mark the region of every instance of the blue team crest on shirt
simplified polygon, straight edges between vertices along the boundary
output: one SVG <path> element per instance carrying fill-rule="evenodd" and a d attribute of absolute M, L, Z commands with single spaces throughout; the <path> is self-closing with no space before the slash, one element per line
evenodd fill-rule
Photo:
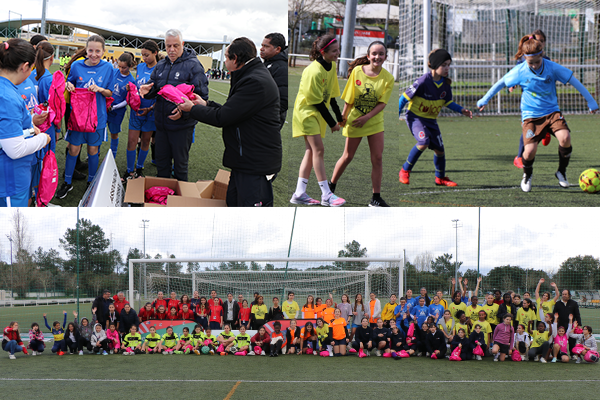
<path fill-rule="evenodd" d="M 532 130 L 530 128 L 526 133 L 526 138 L 529 139 L 533 138 L 535 136 Z"/>

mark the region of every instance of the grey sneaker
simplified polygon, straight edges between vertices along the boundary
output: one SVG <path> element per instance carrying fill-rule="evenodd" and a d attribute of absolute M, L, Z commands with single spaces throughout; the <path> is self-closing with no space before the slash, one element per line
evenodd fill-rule
<path fill-rule="evenodd" d="M 321 203 L 319 201 L 312 198 L 305 193 L 304 192 L 301 196 L 297 196 L 294 192 L 291 199 L 290 198 L 290 203 L 294 204 L 305 205 L 317 205 Z"/>
<path fill-rule="evenodd" d="M 344 199 L 339 197 L 332 193 L 328 194 L 330 195 L 322 195 L 321 200 L 321 206 L 338 207 L 343 205 L 347 202 Z"/>
<path fill-rule="evenodd" d="M 523 192 L 530 192 L 532 187 L 532 176 L 531 174 L 528 178 L 525 173 L 524 175 L 523 173 L 523 178 L 521 184 L 521 188 Z"/>
<path fill-rule="evenodd" d="M 559 171 L 558 170 L 555 174 L 555 175 L 559 182 L 559 185 L 564 188 L 566 188 L 570 187 L 570 185 L 566 177 L 566 175 Z"/>

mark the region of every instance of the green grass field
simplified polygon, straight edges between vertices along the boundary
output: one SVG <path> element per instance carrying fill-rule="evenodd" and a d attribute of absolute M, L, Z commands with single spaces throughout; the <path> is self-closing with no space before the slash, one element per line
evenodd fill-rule
<path fill-rule="evenodd" d="M 82 356 L 71 355 L 59 357 L 50 353 L 48 348 L 42 355 L 33 358 L 18 354 L 16 360 L 9 361 L 5 352 L 1 355 L 2 375 L 0 379 L 2 387 L 2 398 L 26 398 L 29 393 L 44 393 L 44 399 L 63 399 L 110 389 L 122 399 L 152 394 L 152 398 L 181 398 L 197 395 L 209 399 L 280 399 L 288 395 L 316 398 L 322 397 L 335 398 L 331 393 L 338 393 L 346 399 L 363 399 L 375 395 L 381 399 L 421 396 L 429 398 L 462 399 L 474 392 L 485 392 L 496 398 L 546 399 L 550 393 L 558 398 L 569 396 L 590 396 L 590 390 L 599 383 L 597 365 L 548 363 L 494 363 L 490 356 L 481 361 L 469 361 L 458 364 L 444 360 L 434 361 L 423 357 L 398 360 L 376 357 L 361 359 L 354 356 L 335 358 L 288 355 L 275 358 L 257 356 L 253 357 L 176 355 L 140 355 L 125 357 L 121 355 L 96 356 L 86 354 Z"/>
<path fill-rule="evenodd" d="M 400 125 L 397 114 L 397 107 L 399 96 L 398 84 L 396 84 L 388 105 L 384 110 L 385 144 L 383 155 L 383 174 L 381 194 L 388 204 L 398 206 L 398 173 L 400 166 L 398 154 L 398 134 Z M 371 181 L 371 164 L 368 143 L 365 138 L 358 149 L 354 158 L 337 184 L 336 194 L 347 201 L 346 206 L 367 206 L 372 196 Z M 287 187 L 287 203 L 295 189 L 298 176 L 298 170 L 305 151 L 305 144 L 303 138 L 292 138 L 291 126 L 289 125 L 287 133 L 282 132 L 283 144 L 288 147 L 288 157 L 284 159 L 284 163 L 287 167 L 286 181 Z M 330 179 L 337 161 L 343 153 L 346 139 L 340 131 L 332 133 L 328 127 L 324 142 L 325 153 L 324 158 L 328 180 Z M 291 125 L 293 105 L 297 94 L 303 67 L 289 68 L 289 103 L 288 120 Z M 320 198 L 320 192 L 315 175 L 313 170 L 308 186 L 307 193 L 314 198 Z M 339 78 L 340 92 L 343 91 L 347 81 Z M 343 102 L 338 98 L 338 105 L 343 109 Z"/>
<path fill-rule="evenodd" d="M 572 186 L 566 189 L 560 188 L 554 174 L 558 165 L 557 141 L 554 137 L 548 147 L 539 146 L 534 167 L 533 188 L 530 193 L 521 192 L 520 185 L 523 171 L 513 166 L 513 160 L 517 153 L 521 129 L 519 116 L 495 117 L 476 117 L 472 120 L 462 117 L 445 117 L 438 120 L 445 146 L 447 163 L 446 167 L 447 175 L 459 185 L 455 188 L 435 187 L 434 182 L 433 151 L 426 151 L 412 171 L 410 185 L 401 185 L 399 192 L 401 206 L 506 206 L 514 207 L 545 206 L 597 206 L 599 197 L 582 192 L 577 184 L 580 173 L 589 168 L 599 168 L 600 141 L 596 137 L 598 117 L 594 115 L 566 115 L 566 119 L 571 130 L 573 151 L 567 175 Z M 416 141 L 404 123 L 400 130 L 400 156 L 403 162 Z"/>

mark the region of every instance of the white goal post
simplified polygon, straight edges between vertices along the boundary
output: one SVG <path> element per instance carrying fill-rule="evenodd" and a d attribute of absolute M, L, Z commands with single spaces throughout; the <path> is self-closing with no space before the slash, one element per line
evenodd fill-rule
<path fill-rule="evenodd" d="M 127 300 L 137 309 L 145 301 L 150 301 L 156 294 L 158 282 L 169 279 L 174 282 L 185 280 L 187 290 L 197 290 L 201 288 L 219 286 L 222 278 L 235 276 L 243 279 L 234 283 L 227 281 L 229 287 L 245 287 L 245 293 L 251 294 L 248 288 L 257 285 L 255 291 L 273 293 L 281 295 L 282 291 L 293 288 L 301 295 L 309 294 L 318 295 L 326 288 L 334 286 L 341 287 L 351 285 L 364 287 L 364 297 L 368 299 L 372 284 L 371 279 L 385 280 L 385 284 L 378 286 L 381 295 L 389 296 L 390 292 L 398 293 L 398 288 L 403 288 L 403 258 L 375 258 L 371 257 L 343 258 L 316 258 L 312 257 L 260 258 L 234 257 L 229 259 L 219 258 L 173 258 L 151 259 L 130 259 L 128 266 L 128 283 Z M 292 264 L 297 267 L 299 262 L 307 265 L 315 265 L 315 263 L 358 263 L 368 263 L 369 267 L 364 270 L 298 270 L 298 268 L 266 270 L 257 271 L 249 270 L 230 270 L 226 271 L 214 270 L 203 270 L 190 272 L 182 276 L 169 275 L 161 271 L 157 273 L 146 273 L 141 264 L 203 263 L 214 266 L 223 263 L 251 263 Z M 298 289 L 298 285 L 305 285 L 307 290 Z M 318 285 L 319 289 L 310 288 L 309 285 Z M 171 288 L 178 287 L 173 282 Z M 392 269 L 394 277 L 392 281 Z M 351 303 L 355 300 L 351 297 Z"/>

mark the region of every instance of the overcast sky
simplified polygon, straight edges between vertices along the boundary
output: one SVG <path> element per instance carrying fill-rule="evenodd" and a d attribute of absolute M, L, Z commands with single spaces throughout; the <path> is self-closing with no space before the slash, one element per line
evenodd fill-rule
<path fill-rule="evenodd" d="M 109 237 L 112 233 L 112 245 L 125 256 L 129 248 L 143 248 L 142 218 L 150 220 L 146 233 L 146 250 L 148 254 L 174 254 L 179 257 L 247 257 L 249 261 L 254 257 L 287 257 L 294 214 L 294 208 L 278 208 L 269 210 L 211 209 L 145 209 L 141 208 L 115 209 L 80 209 L 80 216 L 100 225 Z M 337 252 L 353 239 L 368 249 L 368 257 L 401 257 L 405 248 L 408 261 L 412 262 L 418 255 L 428 251 L 435 257 L 446 253 L 455 254 L 455 233 L 458 238 L 458 259 L 464 263 L 463 272 L 468 268 L 477 268 L 478 212 L 477 208 L 367 209 L 315 209 L 299 208 L 293 231 L 291 257 L 337 257 Z M 597 209 L 575 208 L 481 208 L 481 253 L 480 266 L 483 271 L 506 264 L 538 269 L 556 270 L 567 257 L 582 255 L 600 256 L 595 223 L 590 222 L 590 214 L 597 214 Z M 76 222 L 76 209 L 23 209 L 33 241 L 32 247 L 55 248 L 64 255 L 58 241 L 68 227 L 74 227 Z M 0 209 L 0 259 L 8 262 L 10 249 L 6 236 L 10 231 L 10 220 L 14 210 Z M 453 227 L 452 219 L 459 219 L 458 232 Z"/>
<path fill-rule="evenodd" d="M 75 21 L 127 33 L 157 36 L 172 28 L 177 28 L 181 30 L 185 39 L 206 40 L 222 40 L 225 34 L 229 40 L 242 36 L 247 36 L 259 46 L 266 33 L 279 32 L 287 36 L 287 2 L 283 0 L 227 0 L 223 1 L 193 0 L 135 0 L 131 1 L 113 0 L 92 1 L 78 0 L 49 0 L 47 4 L 47 18 Z M 21 0 L 13 1 L 0 1 L 0 20 L 5 20 L 11 11 L 22 14 L 23 18 L 41 18 L 42 10 L 42 0 Z M 19 15 L 12 14 L 10 19 L 16 19 Z"/>

